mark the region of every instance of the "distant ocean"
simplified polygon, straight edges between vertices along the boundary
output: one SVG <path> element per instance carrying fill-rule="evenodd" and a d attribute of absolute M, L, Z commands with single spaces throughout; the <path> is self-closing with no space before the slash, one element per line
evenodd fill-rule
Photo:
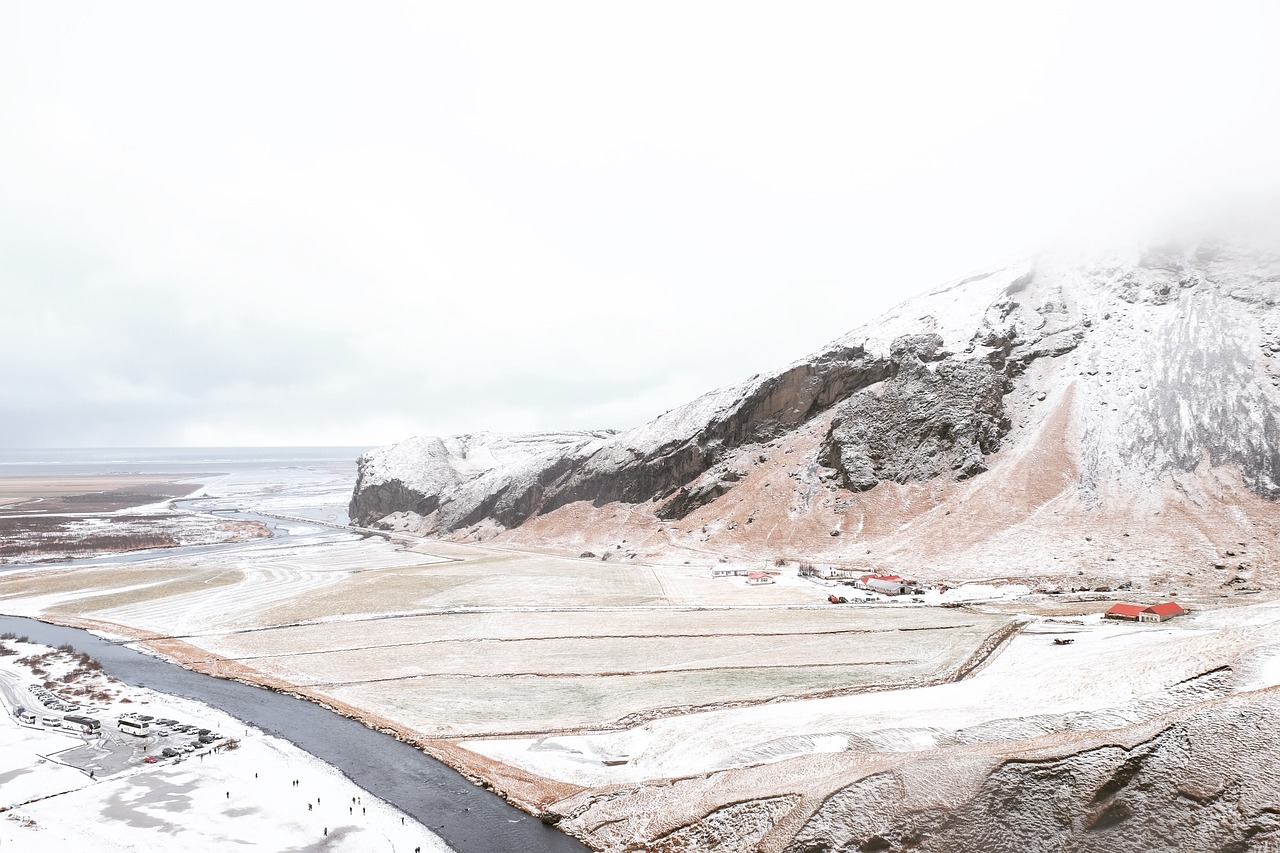
<path fill-rule="evenodd" d="M 160 447 L 156 448 L 78 448 L 0 449 L 0 476 L 49 476 L 125 474 L 225 473 L 272 468 L 350 465 L 354 468 L 356 458 L 371 447 Z"/>

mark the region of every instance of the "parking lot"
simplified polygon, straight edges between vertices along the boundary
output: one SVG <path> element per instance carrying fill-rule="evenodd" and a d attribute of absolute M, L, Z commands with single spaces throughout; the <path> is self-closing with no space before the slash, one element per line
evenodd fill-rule
<path fill-rule="evenodd" d="M 114 775 L 142 765 L 181 761 L 227 744 L 228 739 L 206 722 L 142 699 L 140 703 L 126 696 L 104 691 L 89 691 L 77 680 L 77 693 L 98 696 L 90 702 L 64 688 L 33 682 L 30 671 L 0 666 L 0 705 L 16 724 L 57 736 L 42 757 L 61 765 L 79 770 L 95 779 Z M 60 672 L 57 656 L 41 660 L 41 666 Z M 134 710 L 133 706 L 145 703 L 146 709 Z M 68 652 L 68 667 L 73 659 Z"/>

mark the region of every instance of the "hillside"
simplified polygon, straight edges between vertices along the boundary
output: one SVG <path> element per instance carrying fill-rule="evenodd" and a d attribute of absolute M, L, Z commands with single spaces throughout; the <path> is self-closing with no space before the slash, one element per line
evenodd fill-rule
<path fill-rule="evenodd" d="M 629 431 L 412 440 L 364 455 L 350 511 L 356 520 L 438 536 L 534 543 L 568 553 L 586 550 L 694 560 L 796 557 L 890 569 L 923 577 L 1133 578 L 1149 586 L 1195 583 L 1262 585 L 1275 558 L 1276 499 L 1280 494 L 1280 308 L 1280 255 L 1241 244 L 1204 241 L 1190 248 L 1150 248 L 1134 255 L 1084 259 L 1053 255 L 953 283 L 912 300 L 792 365 L 710 393 Z"/>

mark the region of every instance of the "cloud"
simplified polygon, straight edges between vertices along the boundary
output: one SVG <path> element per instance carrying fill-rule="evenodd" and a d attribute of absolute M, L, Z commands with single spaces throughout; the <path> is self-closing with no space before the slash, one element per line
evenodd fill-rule
<path fill-rule="evenodd" d="M 232 3 L 201 9 L 165 4 L 9 6 L 0 15 L 0 444 L 375 443 L 422 431 L 633 426 L 704 391 L 788 363 L 919 291 L 1032 250 L 1069 230 L 1111 233 L 1257 187 L 1280 187 L 1280 60 L 1268 43 L 1277 15 L 1268 4 L 1240 4 L 1208 15 L 1174 3 L 1118 9 L 1108 4 L 818 5 L 780 12 L 729 5 L 377 4 L 354 15 L 346 5 Z"/>

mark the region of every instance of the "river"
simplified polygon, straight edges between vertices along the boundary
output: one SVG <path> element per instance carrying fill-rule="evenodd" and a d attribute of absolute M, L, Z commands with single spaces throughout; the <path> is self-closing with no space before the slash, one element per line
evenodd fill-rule
<path fill-rule="evenodd" d="M 506 803 L 502 798 L 469 782 L 452 769 L 415 748 L 311 702 L 250 685 L 205 675 L 79 629 L 56 626 L 28 618 L 0 616 L 0 632 L 12 632 L 50 646 L 69 644 L 98 660 L 109 675 L 126 683 L 203 702 L 293 744 L 344 772 L 357 785 L 413 816 L 460 853 L 583 853 L 588 847 Z"/>

